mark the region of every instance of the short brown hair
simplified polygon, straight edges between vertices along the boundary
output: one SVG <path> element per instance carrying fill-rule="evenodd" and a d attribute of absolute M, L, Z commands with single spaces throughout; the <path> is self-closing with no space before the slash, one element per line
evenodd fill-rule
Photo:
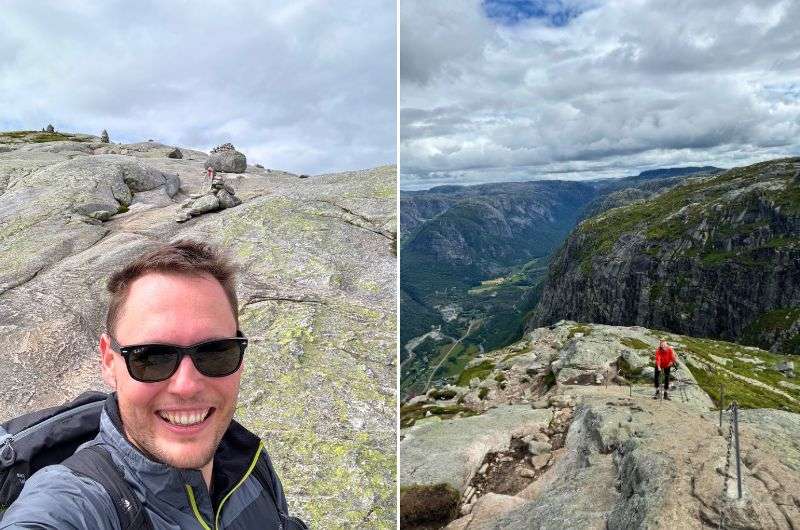
<path fill-rule="evenodd" d="M 190 240 L 179 240 L 174 242 L 162 245 L 146 253 L 113 274 L 108 281 L 107 288 L 110 294 L 110 298 L 106 321 L 106 330 L 113 335 L 115 326 L 121 309 L 127 299 L 129 288 L 133 281 L 149 273 L 175 274 L 189 276 L 199 276 L 207 274 L 216 279 L 222 286 L 232 310 L 238 327 L 238 303 L 235 287 L 236 266 L 228 257 L 211 245 Z"/>

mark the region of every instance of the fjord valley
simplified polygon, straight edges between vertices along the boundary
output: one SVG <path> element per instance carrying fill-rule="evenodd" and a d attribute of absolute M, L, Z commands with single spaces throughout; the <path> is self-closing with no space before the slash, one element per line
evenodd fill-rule
<path fill-rule="evenodd" d="M 403 528 L 492 529 L 561 528 L 797 528 L 800 524 L 800 385 L 797 367 L 800 339 L 800 158 L 784 158 L 726 170 L 704 168 L 698 173 L 635 179 L 634 187 L 617 180 L 615 186 L 590 193 L 567 236 L 541 265 L 519 336 L 506 345 L 463 352 L 449 373 L 446 360 L 418 387 L 410 386 L 401 407 L 401 520 Z M 667 399 L 655 392 L 653 352 L 664 337 L 678 355 Z M 454 315 L 443 296 L 433 307 L 436 316 Z M 413 363 L 416 350 L 410 348 L 406 362 Z M 503 282 L 483 279 L 482 288 Z"/>
<path fill-rule="evenodd" d="M 505 346 L 521 336 L 525 322 L 536 305 L 549 260 L 581 219 L 632 201 L 642 201 L 678 184 L 690 175 L 711 175 L 722 170 L 710 166 L 652 170 L 628 177 L 580 182 L 558 181 L 513 182 L 472 186 L 442 186 L 423 191 L 401 192 L 401 391 L 406 397 L 423 391 L 434 381 L 452 381 L 467 361 L 479 352 Z"/>

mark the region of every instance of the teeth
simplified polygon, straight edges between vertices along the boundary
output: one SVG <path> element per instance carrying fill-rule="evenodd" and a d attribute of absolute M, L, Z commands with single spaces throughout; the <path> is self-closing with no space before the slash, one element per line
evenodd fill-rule
<path fill-rule="evenodd" d="M 207 416 L 210 410 L 209 408 L 203 410 L 180 412 L 159 411 L 159 415 L 164 419 L 173 424 L 185 426 L 196 424 L 202 422 Z"/>

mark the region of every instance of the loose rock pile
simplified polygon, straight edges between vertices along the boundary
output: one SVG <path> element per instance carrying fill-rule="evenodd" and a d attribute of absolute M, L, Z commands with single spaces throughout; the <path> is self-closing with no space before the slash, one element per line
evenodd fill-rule
<path fill-rule="evenodd" d="M 235 150 L 235 148 L 232 143 L 224 143 L 212 149 L 211 152 L 212 154 L 228 150 Z"/>
<path fill-rule="evenodd" d="M 185 222 L 192 218 L 209 212 L 216 211 L 237 206 L 242 203 L 241 199 L 235 196 L 235 191 L 232 186 L 226 183 L 223 178 L 218 176 L 212 167 L 207 167 L 207 174 L 211 181 L 211 187 L 210 191 L 198 196 L 195 196 L 184 202 L 181 207 L 181 211 L 176 218 L 176 222 Z"/>

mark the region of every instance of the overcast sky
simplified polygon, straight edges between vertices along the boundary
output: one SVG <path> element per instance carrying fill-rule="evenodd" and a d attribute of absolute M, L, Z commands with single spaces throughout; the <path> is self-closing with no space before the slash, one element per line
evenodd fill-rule
<path fill-rule="evenodd" d="M 401 188 L 418 189 L 440 184 L 559 178 L 577 179 L 635 174 L 644 169 L 692 165 L 736 166 L 777 157 L 800 154 L 800 1 L 685 0 L 551 1 L 487 0 L 402 0 L 401 19 Z"/>
<path fill-rule="evenodd" d="M 206 150 L 229 141 L 248 156 L 248 163 L 300 173 L 317 173 L 365 168 L 395 162 L 396 132 L 396 12 L 393 0 L 343 0 L 163 1 L 47 1 L 3 0 L 0 9 L 0 130 L 40 129 L 51 122 L 58 130 L 99 134 L 105 127 L 114 142 L 130 142 L 154 139 L 166 144 Z"/>

